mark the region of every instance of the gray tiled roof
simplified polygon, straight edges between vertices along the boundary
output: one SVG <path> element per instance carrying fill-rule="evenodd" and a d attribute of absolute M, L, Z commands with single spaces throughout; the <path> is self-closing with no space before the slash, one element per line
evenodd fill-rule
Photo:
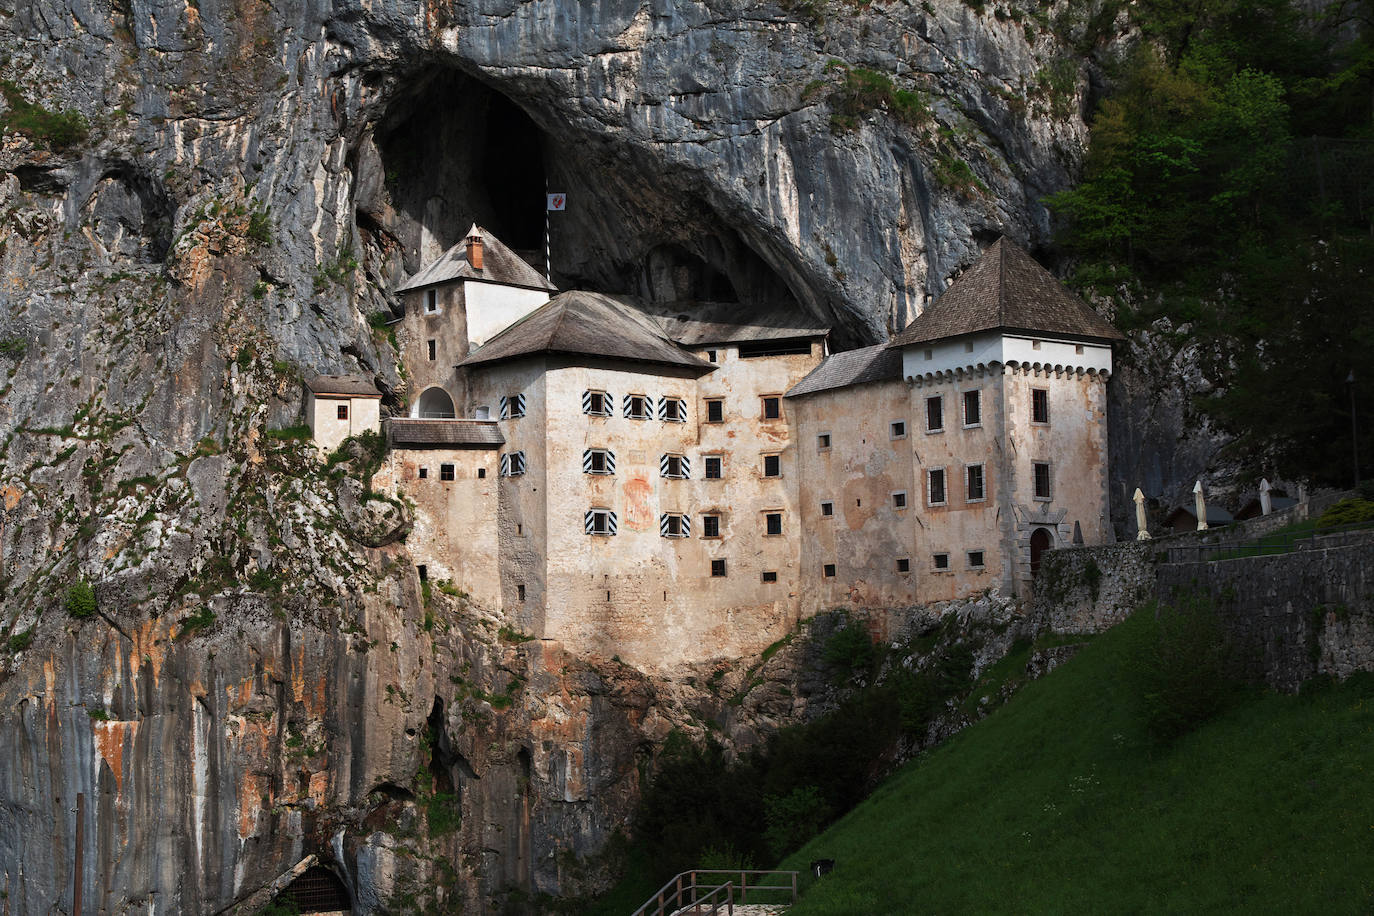
<path fill-rule="evenodd" d="M 487 364 L 542 353 L 556 353 L 670 365 L 705 370 L 713 369 L 713 365 L 684 350 L 666 335 L 657 321 L 645 313 L 631 299 L 578 290 L 562 293 L 492 338 L 458 364 L 468 366 Z"/>
<path fill-rule="evenodd" d="M 736 302 L 645 303 L 641 308 L 659 320 L 668 337 L 685 346 L 696 347 L 712 344 L 822 337 L 831 330 L 793 307 L 744 305 Z"/>
<path fill-rule="evenodd" d="M 442 447 L 497 447 L 504 444 L 505 440 L 495 421 L 460 419 L 426 419 L 392 418 L 386 421 L 386 431 L 389 443 L 393 447 L 427 448 Z"/>
<path fill-rule="evenodd" d="M 885 344 L 832 354 L 786 393 L 786 397 L 794 397 L 871 382 L 901 378 L 902 359 L 900 351 L 888 349 Z"/>
<path fill-rule="evenodd" d="M 353 397 L 381 397 L 380 393 L 372 382 L 363 376 L 353 375 L 316 375 L 307 379 L 306 384 L 310 391 L 317 395 Z"/>
<path fill-rule="evenodd" d="M 479 234 L 483 241 L 483 269 L 475 270 L 467 261 L 466 240 L 461 240 L 400 286 L 396 292 L 405 292 L 457 279 L 478 279 L 492 282 L 553 291 L 557 288 L 551 284 L 534 268 L 488 231 L 474 224 L 467 235 Z"/>
<path fill-rule="evenodd" d="M 1123 335 L 1062 284 L 1018 246 L 1004 238 L 997 241 L 934 302 L 888 345 L 895 348 L 993 329 L 1017 330 L 1040 334 L 1104 340 L 1124 339 Z"/>

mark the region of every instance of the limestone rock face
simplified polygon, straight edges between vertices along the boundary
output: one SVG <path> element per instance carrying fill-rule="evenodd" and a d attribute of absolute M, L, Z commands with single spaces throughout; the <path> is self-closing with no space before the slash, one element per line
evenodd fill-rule
<path fill-rule="evenodd" d="M 807 3 L 452 0 L 27 0 L 0 5 L 0 73 L 5 131 L 0 146 L 0 577 L 0 886 L 8 913 L 70 911 L 76 882 L 89 912 L 217 912 L 264 903 L 290 868 L 314 854 L 341 871 L 362 913 L 431 905 L 451 912 L 484 913 L 506 892 L 570 896 L 604 887 L 614 833 L 634 809 L 641 760 L 675 725 L 700 728 L 700 691 L 685 682 L 653 681 L 608 659 L 570 659 L 554 644 L 525 641 L 461 597 L 462 582 L 424 594 L 405 548 L 405 507 L 371 498 L 357 466 L 328 469 L 299 437 L 303 372 L 370 374 L 395 410 L 409 394 L 381 324 L 397 282 L 478 222 L 538 261 L 547 189 L 569 194 L 569 209 L 550 218 L 553 280 L 663 299 L 790 300 L 835 325 L 838 344 L 870 342 L 903 324 L 998 232 L 1033 246 L 1048 232 L 1042 196 L 1067 184 L 1081 155 L 1083 71 L 1041 21 L 957 2 Z M 744 745 L 799 710 L 778 701 L 732 733 Z M 83 871 L 73 874 L 77 794 L 85 796 Z M 97 610 L 87 614 L 67 597 L 82 580 L 94 584 Z M 85 120 L 84 138 L 57 130 L 54 116 L 71 108 Z"/>

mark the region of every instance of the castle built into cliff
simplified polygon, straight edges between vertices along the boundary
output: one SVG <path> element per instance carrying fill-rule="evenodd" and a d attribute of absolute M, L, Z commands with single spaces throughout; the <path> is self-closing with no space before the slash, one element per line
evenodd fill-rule
<path fill-rule="evenodd" d="M 445 579 L 510 618 L 513 627 L 589 655 L 613 655 L 645 668 L 759 651 L 788 632 L 800 618 L 831 607 L 892 607 L 962 597 L 990 588 L 1025 595 L 1044 549 L 1108 540 L 1106 386 L 1119 333 L 1010 241 L 998 240 L 908 327 L 885 344 L 830 354 L 827 328 L 790 308 L 756 309 L 733 303 L 647 303 L 584 291 L 560 292 L 490 233 L 474 225 L 467 238 L 400 287 L 405 311 L 397 326 L 406 375 L 414 387 L 409 416 L 384 421 L 390 456 L 375 485 L 404 494 L 416 507 L 409 548 L 426 578 Z M 376 389 L 351 379 L 312 380 L 307 410 L 318 442 L 327 449 L 378 421 Z"/>

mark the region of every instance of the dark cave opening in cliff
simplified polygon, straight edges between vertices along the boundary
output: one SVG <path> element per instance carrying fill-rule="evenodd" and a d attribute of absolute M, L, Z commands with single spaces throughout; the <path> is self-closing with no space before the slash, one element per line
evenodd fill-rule
<path fill-rule="evenodd" d="M 655 302 L 706 301 L 796 307 L 799 300 L 786 279 L 713 205 L 685 171 L 616 137 L 569 126 L 521 92 L 513 96 L 455 68 L 435 68 L 416 78 L 390 103 L 374 134 L 394 223 L 386 228 L 401 242 L 405 274 L 413 274 L 464 237 L 472 222 L 480 223 L 542 272 L 544 268 L 546 191 L 567 194 L 567 210 L 549 215 L 553 281 L 558 286 L 637 296 Z M 375 223 L 370 214 L 360 212 L 360 222 Z"/>
<path fill-rule="evenodd" d="M 273 901 L 276 911 L 305 914 L 351 912 L 352 906 L 348 891 L 344 883 L 331 869 L 315 864 L 295 878 Z"/>

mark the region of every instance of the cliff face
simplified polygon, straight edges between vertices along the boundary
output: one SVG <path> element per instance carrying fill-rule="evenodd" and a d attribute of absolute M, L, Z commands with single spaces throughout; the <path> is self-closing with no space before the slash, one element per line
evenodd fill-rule
<path fill-rule="evenodd" d="M 1077 68 L 1048 30 L 1027 15 L 944 0 L 926 4 L 570 3 L 260 0 L 2 0 L 0 30 L 6 130 L 0 154 L 0 327 L 4 609 L 0 631 L 0 885 L 7 913 L 71 909 L 76 794 L 86 796 L 85 906 L 111 912 L 213 912 L 262 897 L 274 879 L 312 852 L 342 868 L 365 910 L 429 903 L 479 913 L 500 888 L 568 895 L 597 886 L 599 855 L 637 797 L 637 763 L 673 723 L 691 723 L 691 691 L 602 660 L 568 659 L 555 644 L 524 642 L 454 594 L 423 595 L 403 543 L 407 509 L 365 490 L 367 455 L 328 469 L 279 429 L 299 422 L 302 371 L 372 373 L 396 407 L 407 395 L 390 346 L 367 319 L 391 306 L 390 288 L 477 220 L 516 247 L 541 247 L 545 188 L 569 194 L 569 210 L 551 218 L 554 281 L 658 298 L 790 299 L 836 324 L 839 343 L 869 342 L 900 325 L 996 232 L 1033 244 L 1048 228 L 1039 197 L 1066 184 L 1084 143 Z M 67 589 L 82 579 L 95 584 L 96 614 L 67 613 Z M 86 137 L 61 136 L 47 116 L 74 107 L 89 123 Z"/>

